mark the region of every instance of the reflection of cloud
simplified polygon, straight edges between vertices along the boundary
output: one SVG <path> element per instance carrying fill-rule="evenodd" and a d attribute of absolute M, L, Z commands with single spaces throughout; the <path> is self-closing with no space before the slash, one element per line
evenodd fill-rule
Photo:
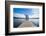
<path fill-rule="evenodd" d="M 15 17 L 25 18 L 25 15 L 23 14 L 15 13 L 14 16 Z"/>

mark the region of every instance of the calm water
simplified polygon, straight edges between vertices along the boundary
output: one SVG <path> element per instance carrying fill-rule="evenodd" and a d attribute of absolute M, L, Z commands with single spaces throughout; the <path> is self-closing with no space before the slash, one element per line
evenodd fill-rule
<path fill-rule="evenodd" d="M 27 20 L 25 19 L 16 19 L 12 20 L 14 21 L 14 28 L 18 27 L 20 25 L 25 21 Z M 39 27 L 39 19 L 30 19 L 27 21 L 31 21 L 33 24 L 33 26 L 38 27 Z"/>

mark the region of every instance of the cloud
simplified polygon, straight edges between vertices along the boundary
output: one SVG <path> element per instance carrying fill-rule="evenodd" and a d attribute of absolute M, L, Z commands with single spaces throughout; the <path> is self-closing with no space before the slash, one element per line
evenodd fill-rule
<path fill-rule="evenodd" d="M 37 8 L 38 9 L 33 8 L 32 10 L 32 14 L 39 14 L 39 9 Z"/>
<path fill-rule="evenodd" d="M 35 18 L 39 18 L 39 9 L 37 8 L 38 9 L 33 9 L 32 12 L 32 17 Z"/>
<path fill-rule="evenodd" d="M 39 9 L 37 8 L 38 9 L 33 8 L 32 10 L 32 14 L 28 15 L 30 19 L 31 18 L 39 18 Z M 26 18 L 25 14 L 18 13 L 14 13 L 14 17 Z M 30 13 L 30 12 L 29 11 L 29 13 Z"/>
<path fill-rule="evenodd" d="M 27 17 L 23 14 L 15 13 L 13 16 L 16 17 L 25 18 Z M 39 18 L 39 15 L 35 14 L 35 15 L 30 16 L 32 15 L 28 15 L 30 19 L 31 18 Z"/>
<path fill-rule="evenodd" d="M 16 17 L 25 18 L 25 15 L 24 14 L 14 13 L 14 15 L 12 16 Z"/>
<path fill-rule="evenodd" d="M 39 15 L 36 14 L 31 16 L 29 14 L 29 18 L 39 18 Z"/>

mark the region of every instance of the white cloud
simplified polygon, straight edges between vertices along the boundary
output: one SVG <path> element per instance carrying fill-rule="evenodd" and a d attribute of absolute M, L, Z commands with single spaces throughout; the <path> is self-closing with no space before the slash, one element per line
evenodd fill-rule
<path fill-rule="evenodd" d="M 23 14 L 15 13 L 14 16 L 15 17 L 25 18 L 25 15 Z"/>
<path fill-rule="evenodd" d="M 14 13 L 13 17 L 14 16 L 15 17 L 26 18 L 26 16 L 24 14 Z M 31 16 L 32 15 L 28 15 L 30 19 L 31 18 L 39 18 L 39 14 L 34 14 Z"/>
<path fill-rule="evenodd" d="M 37 8 L 38 9 L 33 9 L 32 12 L 32 18 L 39 18 L 39 9 Z"/>
<path fill-rule="evenodd" d="M 39 14 L 39 9 L 37 8 L 38 9 L 33 8 L 32 13 L 33 14 Z"/>
<path fill-rule="evenodd" d="M 39 15 L 35 14 L 36 15 L 32 15 L 32 18 L 39 18 Z"/>
<path fill-rule="evenodd" d="M 31 16 L 29 14 L 29 18 L 39 18 L 39 15 L 36 14 Z"/>

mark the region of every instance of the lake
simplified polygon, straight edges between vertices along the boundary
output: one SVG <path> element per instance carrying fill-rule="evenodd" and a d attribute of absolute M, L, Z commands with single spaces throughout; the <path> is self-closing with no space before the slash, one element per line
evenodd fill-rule
<path fill-rule="evenodd" d="M 16 19 L 14 18 L 13 20 L 14 28 L 16 28 L 21 25 L 24 21 L 31 21 L 33 24 L 33 26 L 38 27 L 39 27 L 39 19 L 29 19 L 27 20 L 23 18 L 24 19 Z"/>

